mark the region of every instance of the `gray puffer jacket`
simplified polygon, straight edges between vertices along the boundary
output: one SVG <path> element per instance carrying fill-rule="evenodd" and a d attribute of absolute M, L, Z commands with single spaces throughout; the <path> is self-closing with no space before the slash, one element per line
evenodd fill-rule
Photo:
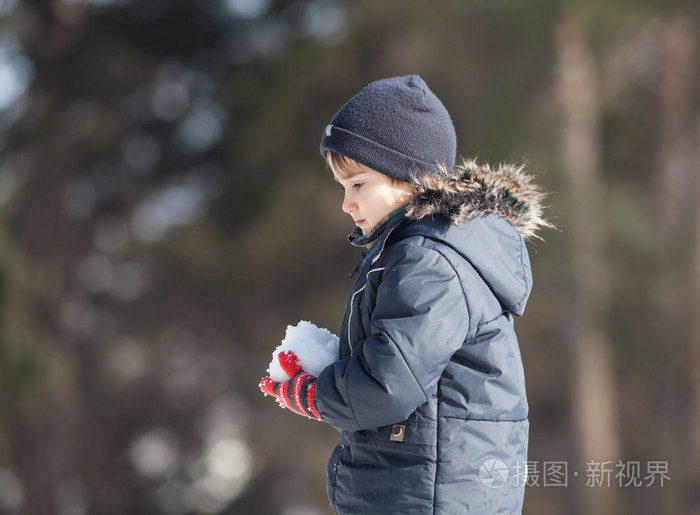
<path fill-rule="evenodd" d="M 419 193 L 402 215 L 391 218 L 359 268 L 348 298 L 340 339 L 340 360 L 326 368 L 318 377 L 315 390 L 315 406 L 323 420 L 339 430 L 339 441 L 327 467 L 327 489 L 332 506 L 338 514 L 489 514 L 521 512 L 524 491 L 522 474 L 527 456 L 528 412 L 522 363 L 513 325 L 513 315 L 522 315 L 532 285 L 530 265 L 523 237 L 531 237 L 545 222 L 541 217 L 541 194 L 521 169 L 507 166 L 494 169 L 466 162 L 453 173 L 415 181 Z"/>

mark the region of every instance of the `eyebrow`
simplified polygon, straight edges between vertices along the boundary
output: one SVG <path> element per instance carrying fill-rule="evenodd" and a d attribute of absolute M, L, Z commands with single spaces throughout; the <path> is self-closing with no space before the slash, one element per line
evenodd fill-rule
<path fill-rule="evenodd" d="M 350 181 L 354 180 L 359 177 L 367 174 L 367 172 L 363 170 L 353 174 L 342 180 L 346 181 Z M 333 174 L 333 177 L 336 182 L 341 183 L 341 181 L 336 174 Z"/>

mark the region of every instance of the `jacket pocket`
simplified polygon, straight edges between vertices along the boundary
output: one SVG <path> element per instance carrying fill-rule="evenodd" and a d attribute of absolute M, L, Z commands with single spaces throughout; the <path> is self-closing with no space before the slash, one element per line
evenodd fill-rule
<path fill-rule="evenodd" d="M 437 395 L 433 394 L 429 400 L 418 408 L 406 419 L 390 425 L 369 429 L 359 431 L 355 433 L 356 437 L 362 437 L 385 442 L 413 445 L 426 446 L 430 446 L 434 447 L 436 444 L 437 424 L 437 414 L 438 404 Z"/>
<path fill-rule="evenodd" d="M 404 441 L 391 440 L 391 426 L 347 434 L 347 447 L 341 457 L 341 463 L 337 470 L 334 498 L 332 504 L 337 513 L 350 514 L 420 514 L 433 512 L 435 471 L 436 467 L 436 446 L 425 442 L 434 441 L 436 427 L 405 425 Z"/>

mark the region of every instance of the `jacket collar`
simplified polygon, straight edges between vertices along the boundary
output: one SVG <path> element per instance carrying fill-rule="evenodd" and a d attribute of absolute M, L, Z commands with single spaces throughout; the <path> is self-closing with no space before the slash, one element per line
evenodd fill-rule
<path fill-rule="evenodd" d="M 391 212 L 378 223 L 367 235 L 363 235 L 362 231 L 359 227 L 355 227 L 352 233 L 348 234 L 348 240 L 353 246 L 360 247 L 364 247 L 368 248 L 374 246 L 374 242 L 383 236 L 389 226 L 394 226 L 396 222 L 404 217 L 405 211 L 405 205 Z"/>
<path fill-rule="evenodd" d="M 406 221 L 405 212 L 405 207 L 401 207 L 392 212 L 386 217 L 367 235 L 362 235 L 358 227 L 348 237 L 349 242 L 355 246 L 369 248 L 367 252 L 363 251 L 362 256 L 350 274 L 350 278 L 366 263 L 372 264 L 377 261 L 383 250 L 389 237 L 396 228 Z"/>

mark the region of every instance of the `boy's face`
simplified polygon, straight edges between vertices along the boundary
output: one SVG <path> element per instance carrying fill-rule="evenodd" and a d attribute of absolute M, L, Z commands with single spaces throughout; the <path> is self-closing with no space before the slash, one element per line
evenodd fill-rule
<path fill-rule="evenodd" d="M 335 180 L 341 184 L 344 190 L 344 199 L 342 205 L 342 210 L 351 216 L 364 235 L 366 235 L 391 212 L 409 202 L 414 192 L 413 186 L 408 183 L 394 180 L 383 174 L 354 161 L 350 161 L 344 170 L 344 179 L 334 173 Z"/>

